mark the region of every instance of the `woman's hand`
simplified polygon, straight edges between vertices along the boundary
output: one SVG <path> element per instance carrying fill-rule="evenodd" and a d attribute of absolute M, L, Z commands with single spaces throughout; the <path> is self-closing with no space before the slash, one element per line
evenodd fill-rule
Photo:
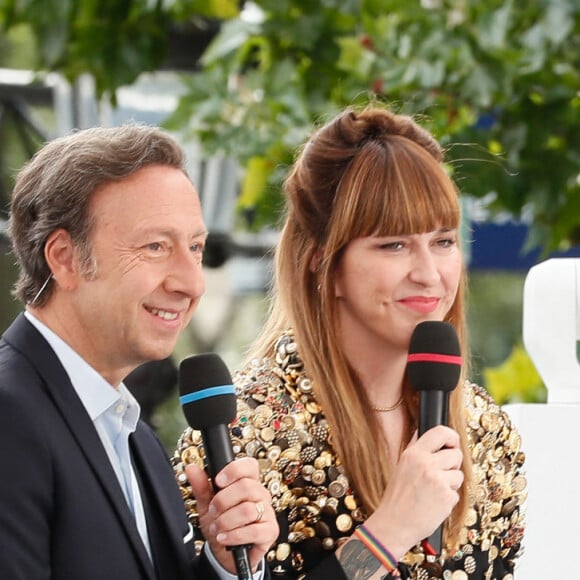
<path fill-rule="evenodd" d="M 462 486 L 464 476 L 461 467 L 463 459 L 459 436 L 455 431 L 448 427 L 440 425 L 431 429 L 418 438 L 416 434 L 402 454 L 379 506 L 375 512 L 364 523 L 398 560 L 412 547 L 431 535 L 450 514 L 459 499 L 458 489 Z"/>

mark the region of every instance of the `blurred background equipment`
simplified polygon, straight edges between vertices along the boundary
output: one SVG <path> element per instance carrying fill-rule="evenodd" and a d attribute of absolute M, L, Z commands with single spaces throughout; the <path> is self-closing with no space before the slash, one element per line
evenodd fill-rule
<path fill-rule="evenodd" d="M 156 361 L 150 361 L 138 367 L 124 379 L 124 383 L 136 398 L 141 406 L 141 418 L 156 430 L 158 428 L 155 413 L 161 405 L 177 393 L 177 367 L 171 357 Z"/>

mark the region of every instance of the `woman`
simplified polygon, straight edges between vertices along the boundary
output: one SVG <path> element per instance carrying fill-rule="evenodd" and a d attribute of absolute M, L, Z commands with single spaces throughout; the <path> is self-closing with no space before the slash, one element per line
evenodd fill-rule
<path fill-rule="evenodd" d="M 275 259 L 276 273 L 269 320 L 235 380 L 239 394 L 238 417 L 231 429 L 236 454 L 255 456 L 260 462 L 262 479 L 272 495 L 282 531 L 268 558 L 274 578 L 375 578 L 399 576 L 416 579 L 511 578 L 523 535 L 523 506 L 526 485 L 519 434 L 485 390 L 465 380 L 465 371 L 450 397 L 449 426 L 437 426 L 418 437 L 418 397 L 409 384 L 406 368 L 410 338 L 417 324 L 428 320 L 449 322 L 455 327 L 463 353 L 467 353 L 464 305 L 465 274 L 459 241 L 460 213 L 457 190 L 444 169 L 442 149 L 433 137 L 408 117 L 392 113 L 375 105 L 358 112 L 350 108 L 318 130 L 303 148 L 284 185 L 289 207 Z M 184 431 L 174 458 L 179 481 L 184 464 L 203 457 L 196 432 Z M 434 553 L 425 541 L 441 525 L 445 526 L 441 554 Z M 186 486 L 181 490 L 194 517 L 195 503 Z"/>

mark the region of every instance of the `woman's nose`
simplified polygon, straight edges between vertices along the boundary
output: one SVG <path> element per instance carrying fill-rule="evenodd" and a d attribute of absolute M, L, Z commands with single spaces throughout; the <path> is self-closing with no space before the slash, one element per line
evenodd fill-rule
<path fill-rule="evenodd" d="M 439 281 L 440 277 L 436 259 L 435 258 L 428 248 L 419 248 L 413 254 L 413 261 L 410 276 L 414 282 L 427 286 L 431 286 L 435 284 Z"/>

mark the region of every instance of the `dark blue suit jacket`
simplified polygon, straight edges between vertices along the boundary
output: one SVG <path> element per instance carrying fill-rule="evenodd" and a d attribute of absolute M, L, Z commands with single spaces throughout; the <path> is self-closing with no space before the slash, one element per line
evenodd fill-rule
<path fill-rule="evenodd" d="M 166 453 L 153 432 L 141 421 L 131 441 L 133 455 L 144 499 L 155 564 L 148 557 L 117 479 L 96 431 L 59 360 L 45 340 L 21 314 L 5 333 L 0 343 L 0 579 L 5 580 L 171 580 L 216 578 L 205 557 L 194 559 L 192 542 L 183 543 L 189 531 L 183 504 Z"/>

